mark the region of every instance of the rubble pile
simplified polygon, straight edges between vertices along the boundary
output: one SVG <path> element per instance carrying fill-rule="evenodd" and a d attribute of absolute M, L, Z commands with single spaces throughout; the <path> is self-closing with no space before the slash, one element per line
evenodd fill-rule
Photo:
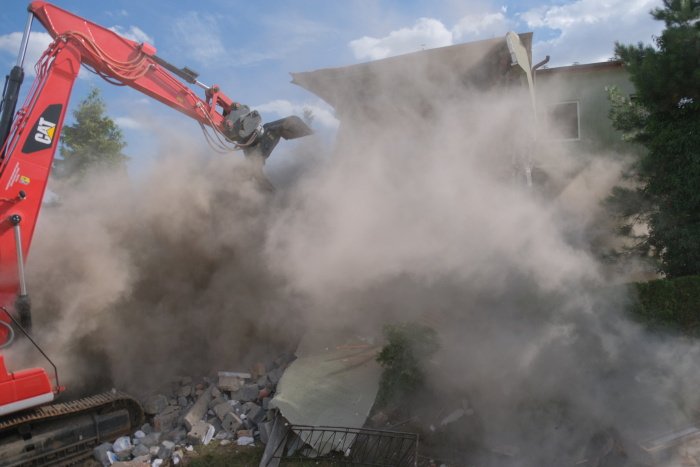
<path fill-rule="evenodd" d="M 196 382 L 190 377 L 180 377 L 173 382 L 168 393 L 153 394 L 141 402 L 148 421 L 132 435 L 119 438 L 113 443 L 103 443 L 94 449 L 94 458 L 104 466 L 115 465 L 140 465 L 149 464 L 154 467 L 180 464 L 187 452 L 191 452 L 199 445 L 208 445 L 214 438 L 222 445 L 234 443 L 240 446 L 253 445 L 256 441 L 267 442 L 274 414 L 268 405 L 284 372 L 294 356 L 285 354 L 280 356 L 268 365 L 258 363 L 248 372 L 220 371 L 215 377 Z"/>

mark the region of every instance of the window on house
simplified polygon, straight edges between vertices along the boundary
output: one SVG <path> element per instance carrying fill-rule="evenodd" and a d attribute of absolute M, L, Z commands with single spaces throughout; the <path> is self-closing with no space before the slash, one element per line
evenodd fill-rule
<path fill-rule="evenodd" d="M 561 140 L 577 140 L 580 138 L 579 115 L 579 107 L 578 102 L 564 102 L 550 106 L 548 113 L 548 118 L 550 138 Z"/>

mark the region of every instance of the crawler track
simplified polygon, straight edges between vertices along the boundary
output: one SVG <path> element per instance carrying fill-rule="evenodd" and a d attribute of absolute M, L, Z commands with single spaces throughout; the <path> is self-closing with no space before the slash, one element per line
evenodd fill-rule
<path fill-rule="evenodd" d="M 110 441 L 120 436 L 128 434 L 142 424 L 144 417 L 142 408 L 136 400 L 126 394 L 114 392 L 109 392 L 68 402 L 43 406 L 25 411 L 0 419 L 0 466 L 41 466 L 48 465 L 55 466 L 72 465 L 90 456 L 94 447 L 105 441 Z"/>

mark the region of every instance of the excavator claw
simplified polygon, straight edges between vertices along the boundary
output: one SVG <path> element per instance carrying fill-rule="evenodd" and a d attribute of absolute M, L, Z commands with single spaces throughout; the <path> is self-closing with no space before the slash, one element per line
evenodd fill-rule
<path fill-rule="evenodd" d="M 262 157 L 263 160 L 267 159 L 278 143 L 281 137 L 287 140 L 308 136 L 313 133 L 310 127 L 300 118 L 296 116 L 291 116 L 262 125 L 263 133 L 256 144 L 244 149 L 244 152 L 247 157 L 255 156 Z"/>

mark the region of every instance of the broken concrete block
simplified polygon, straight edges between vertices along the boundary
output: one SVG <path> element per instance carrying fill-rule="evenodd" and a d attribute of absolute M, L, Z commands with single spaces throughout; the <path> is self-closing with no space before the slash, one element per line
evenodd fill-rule
<path fill-rule="evenodd" d="M 214 439 L 219 440 L 225 440 L 230 439 L 235 436 L 233 435 L 222 429 L 222 430 L 217 431 L 215 437 L 214 435 Z"/>
<path fill-rule="evenodd" d="M 258 405 L 252 402 L 248 402 L 244 404 L 245 414 L 248 420 L 252 421 L 254 424 L 258 424 L 263 420 L 265 415 L 265 411 Z"/>
<path fill-rule="evenodd" d="M 160 438 L 161 434 L 158 432 L 152 432 L 141 439 L 141 443 L 140 444 L 150 448 L 152 446 L 157 446 L 160 442 Z"/>
<path fill-rule="evenodd" d="M 212 386 L 211 392 L 212 398 L 218 398 L 221 394 L 221 392 L 219 388 L 215 386 L 213 388 Z"/>
<path fill-rule="evenodd" d="M 193 391 L 193 389 L 191 385 L 186 385 L 180 387 L 177 392 L 177 396 L 180 397 L 188 397 L 192 395 Z"/>
<path fill-rule="evenodd" d="M 245 409 L 243 405 L 237 402 L 231 405 L 235 414 L 239 416 L 239 417 L 245 413 Z"/>
<path fill-rule="evenodd" d="M 144 458 L 140 459 L 135 459 L 128 461 L 119 461 L 112 464 L 112 467 L 142 467 L 151 465 L 150 461 L 150 457 L 147 459 Z"/>
<path fill-rule="evenodd" d="M 237 445 L 240 446 L 245 446 L 250 445 L 254 443 L 254 438 L 250 437 L 239 437 L 237 440 Z"/>
<path fill-rule="evenodd" d="M 153 431 L 151 425 L 148 423 L 144 423 L 146 424 L 142 425 L 141 430 L 142 431 L 147 435 L 151 433 Z"/>
<path fill-rule="evenodd" d="M 167 434 L 164 438 L 165 439 L 169 441 L 176 443 L 176 444 L 185 439 L 187 435 L 187 431 L 184 429 L 178 427 Z"/>
<path fill-rule="evenodd" d="M 157 394 L 150 397 L 144 401 L 143 408 L 145 413 L 149 415 L 155 415 L 163 411 L 168 405 L 168 399 L 165 395 Z"/>
<path fill-rule="evenodd" d="M 271 398 L 269 397 L 264 397 L 261 402 L 262 402 L 262 407 L 264 410 L 268 410 L 269 408 L 269 404 L 271 400 Z"/>
<path fill-rule="evenodd" d="M 237 391 L 243 384 L 242 379 L 236 376 L 219 376 L 218 387 L 222 390 L 226 391 L 233 392 Z"/>
<path fill-rule="evenodd" d="M 131 449 L 132 447 L 130 437 L 126 436 L 123 436 L 116 439 L 113 444 L 112 449 L 115 453 Z"/>
<path fill-rule="evenodd" d="M 208 444 L 211 440 L 214 434 L 215 429 L 212 425 L 203 421 L 198 421 L 187 434 L 187 442 L 192 445 Z"/>
<path fill-rule="evenodd" d="M 127 461 L 131 459 L 132 455 L 132 448 L 128 448 L 130 449 L 123 450 L 115 453 L 116 459 L 121 462 Z"/>
<path fill-rule="evenodd" d="M 253 437 L 253 433 L 252 430 L 247 430 L 243 429 L 245 430 L 239 430 L 235 433 L 238 438 L 243 437 Z"/>
<path fill-rule="evenodd" d="M 102 443 L 93 449 L 93 457 L 104 466 L 108 466 L 111 465 L 109 454 L 107 453 L 111 452 L 112 444 L 110 443 Z"/>
<path fill-rule="evenodd" d="M 158 451 L 157 457 L 160 459 L 166 460 L 170 458 L 173 450 L 176 444 L 168 440 L 162 442 Z"/>
<path fill-rule="evenodd" d="M 208 409 L 208 405 L 211 399 L 211 386 L 210 389 L 205 390 L 205 391 L 197 400 L 187 413 L 184 418 L 184 422 L 187 429 L 190 430 L 194 424 L 202 419 L 205 415 Z"/>
<path fill-rule="evenodd" d="M 149 455 L 150 457 L 150 451 L 149 447 L 148 447 L 143 444 L 140 444 L 133 448 L 132 455 L 136 457 L 137 457 Z"/>
<path fill-rule="evenodd" d="M 213 409 L 214 412 L 219 419 L 219 420 L 223 420 L 224 416 L 228 413 L 233 411 L 233 407 L 227 402 L 223 402 L 215 406 Z"/>
<path fill-rule="evenodd" d="M 184 408 L 187 407 L 188 403 L 188 401 L 187 397 L 179 396 L 178 399 L 178 404 L 179 406 Z"/>
<path fill-rule="evenodd" d="M 232 393 L 232 398 L 240 401 L 245 402 L 257 400 L 258 395 L 259 391 L 257 384 L 246 384 L 233 394 Z"/>
<path fill-rule="evenodd" d="M 226 398 L 221 395 L 216 398 L 211 400 L 208 405 L 209 409 L 213 409 L 216 406 L 223 403 L 227 403 L 228 402 Z"/>
<path fill-rule="evenodd" d="M 169 406 L 160 413 L 154 417 L 154 428 L 158 431 L 162 432 L 166 432 L 172 430 L 176 425 L 180 416 L 180 407 L 176 406 Z"/>
<path fill-rule="evenodd" d="M 239 430 L 243 426 L 243 422 L 241 418 L 233 412 L 228 412 L 224 417 L 222 421 L 222 425 L 223 429 L 232 434 Z"/>
<path fill-rule="evenodd" d="M 219 432 L 223 429 L 221 421 L 218 418 L 214 417 L 209 423 L 214 427 L 215 431 L 215 432 Z"/>

